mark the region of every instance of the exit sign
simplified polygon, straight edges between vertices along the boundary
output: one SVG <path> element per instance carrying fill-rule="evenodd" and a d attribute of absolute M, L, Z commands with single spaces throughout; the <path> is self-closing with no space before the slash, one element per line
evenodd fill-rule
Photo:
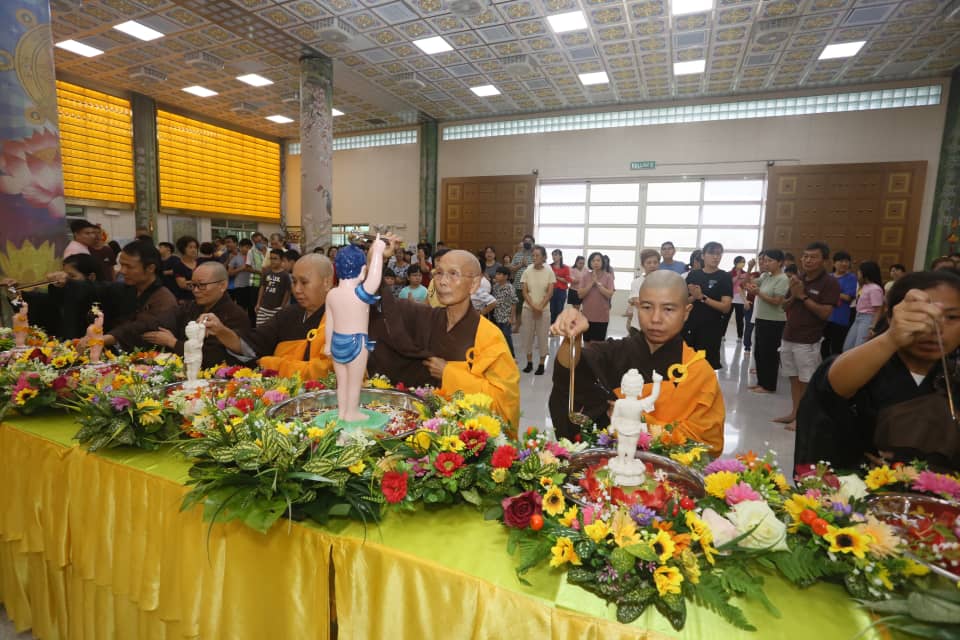
<path fill-rule="evenodd" d="M 630 163 L 630 170 L 651 170 L 656 168 L 656 162 L 651 160 L 645 161 L 634 161 Z"/>

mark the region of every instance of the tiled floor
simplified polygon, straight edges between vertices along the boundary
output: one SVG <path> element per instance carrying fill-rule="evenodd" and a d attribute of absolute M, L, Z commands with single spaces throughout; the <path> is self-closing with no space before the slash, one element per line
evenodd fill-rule
<path fill-rule="evenodd" d="M 749 376 L 750 360 L 744 357 L 743 348 L 732 329 L 724 340 L 723 361 L 724 367 L 718 374 L 726 405 L 725 454 L 753 451 L 762 452 L 771 449 L 777 452 L 781 468 L 787 471 L 791 470 L 795 435 L 771 420 L 788 412 L 790 401 L 788 381 L 782 377 L 776 395 L 758 395 L 746 391 L 746 386 L 756 381 Z M 552 358 L 549 358 L 546 375 L 521 374 L 521 427 L 535 426 L 552 430 L 547 404 L 552 380 L 551 374 Z M 0 606 L 0 640 L 26 640 L 31 637 L 29 633 L 17 634 Z M 610 330 L 612 338 L 622 335 L 623 331 Z M 554 338 L 550 350 L 555 350 L 560 341 Z"/>
<path fill-rule="evenodd" d="M 732 324 L 723 344 L 723 368 L 718 373 L 726 407 L 725 444 L 724 454 L 742 453 L 751 450 L 759 453 L 771 450 L 776 452 L 781 468 L 788 472 L 792 469 L 792 459 L 794 447 L 794 433 L 786 431 L 782 425 L 772 422 L 773 418 L 784 415 L 790 411 L 789 381 L 781 377 L 776 395 L 757 395 L 746 390 L 747 385 L 756 383 L 756 378 L 748 373 L 753 364 L 745 355 Z M 552 357 L 547 362 L 547 374 L 540 376 L 521 373 L 521 429 L 531 426 L 552 430 L 547 403 L 551 387 Z M 559 344 L 559 338 L 551 338 L 551 350 L 552 354 Z M 624 331 L 610 330 L 609 337 L 621 337 Z"/>

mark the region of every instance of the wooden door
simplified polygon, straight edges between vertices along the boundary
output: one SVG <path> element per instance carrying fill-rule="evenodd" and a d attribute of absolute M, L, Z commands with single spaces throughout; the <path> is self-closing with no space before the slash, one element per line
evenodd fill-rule
<path fill-rule="evenodd" d="M 763 246 L 791 252 L 799 259 L 804 247 L 815 241 L 824 241 L 833 252 L 841 249 L 850 252 L 855 264 L 867 260 L 878 262 L 884 275 L 892 264 L 900 263 L 912 268 L 915 253 L 927 162 L 908 162 L 774 167 L 769 170 L 768 192 Z"/>
<path fill-rule="evenodd" d="M 444 241 L 448 247 L 468 250 L 475 253 L 490 245 L 496 249 L 498 257 L 506 253 L 513 255 L 523 235 L 534 231 L 534 204 L 536 175 L 446 178 L 441 181 L 441 231 L 438 239 Z"/>

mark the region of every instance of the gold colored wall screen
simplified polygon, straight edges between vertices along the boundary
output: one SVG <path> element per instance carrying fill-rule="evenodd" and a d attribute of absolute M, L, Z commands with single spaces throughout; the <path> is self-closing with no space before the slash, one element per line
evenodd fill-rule
<path fill-rule="evenodd" d="M 280 144 L 208 124 L 158 109 L 157 119 L 160 191 L 160 207 L 279 220 L 280 198 Z"/>
<path fill-rule="evenodd" d="M 64 189 L 66 198 L 133 204 L 135 200 L 131 105 L 130 101 L 57 80 L 57 97 L 64 177 Z"/>

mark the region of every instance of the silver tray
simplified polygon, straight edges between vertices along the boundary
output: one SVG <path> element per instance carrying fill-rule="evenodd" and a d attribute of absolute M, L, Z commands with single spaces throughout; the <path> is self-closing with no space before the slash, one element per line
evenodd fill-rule
<path fill-rule="evenodd" d="M 318 414 L 337 407 L 338 403 L 336 390 L 323 390 L 302 394 L 277 404 L 268 410 L 267 416 L 273 418 L 294 418 L 303 416 L 308 412 L 314 412 Z M 400 409 L 418 412 L 416 404 L 420 401 L 415 395 L 395 390 L 368 388 L 363 388 L 360 393 L 360 405 L 366 405 L 374 401 Z M 391 437 L 404 437 L 415 430 L 392 435 Z"/>
<path fill-rule="evenodd" d="M 911 511 L 919 507 L 923 507 L 930 512 L 936 508 L 949 509 L 960 514 L 960 505 L 954 502 L 926 495 L 910 493 L 896 493 L 892 492 L 869 496 L 866 500 L 869 511 L 878 518 L 886 522 L 900 533 L 904 533 L 904 528 L 898 524 L 899 518 L 905 516 L 909 516 Z M 940 565 L 923 560 L 912 553 L 906 552 L 906 556 L 927 567 L 934 573 L 954 582 L 960 582 L 960 577 Z"/>
<path fill-rule="evenodd" d="M 665 472 L 669 481 L 685 490 L 693 498 L 697 499 L 705 497 L 704 478 L 699 472 L 664 456 L 644 451 L 636 451 L 635 458 L 653 466 L 654 470 L 661 470 Z M 565 485 L 565 492 L 568 498 L 582 506 L 586 504 L 578 494 L 568 489 L 569 481 L 575 478 L 578 479 L 588 468 L 596 465 L 603 461 L 616 456 L 616 450 L 607 448 L 592 448 L 573 455 L 568 463 L 567 472 L 568 481 Z"/>

